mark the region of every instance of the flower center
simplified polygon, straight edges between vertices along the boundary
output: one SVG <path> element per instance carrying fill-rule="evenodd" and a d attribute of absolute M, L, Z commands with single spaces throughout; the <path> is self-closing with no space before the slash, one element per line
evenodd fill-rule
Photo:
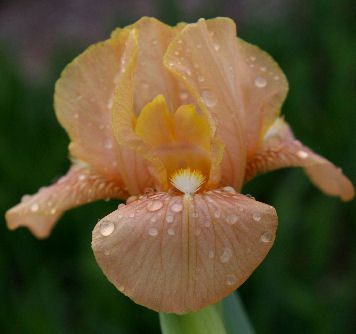
<path fill-rule="evenodd" d="M 191 170 L 189 167 L 184 169 L 180 169 L 174 172 L 170 178 L 170 181 L 175 188 L 182 192 L 186 194 L 193 194 L 199 190 L 204 182 L 206 181 L 206 177 L 202 174 L 200 170 Z"/>

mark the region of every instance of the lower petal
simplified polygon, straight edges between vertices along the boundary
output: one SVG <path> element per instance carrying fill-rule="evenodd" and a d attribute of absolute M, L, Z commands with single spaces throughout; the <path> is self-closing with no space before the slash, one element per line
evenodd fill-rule
<path fill-rule="evenodd" d="M 251 179 L 259 173 L 270 171 L 281 168 L 288 167 L 302 167 L 313 183 L 325 193 L 334 196 L 338 196 L 344 201 L 351 200 L 354 196 L 354 189 L 352 184 L 348 178 L 343 174 L 340 168 L 338 168 L 328 160 L 315 153 L 307 147 L 301 144 L 294 136 L 289 126 L 283 119 L 279 118 L 275 122 L 269 129 L 266 134 L 262 145 L 253 157 L 248 162 L 245 177 L 245 182 Z"/>
<path fill-rule="evenodd" d="M 182 314 L 198 310 L 227 296 L 245 281 L 264 258 L 273 244 L 277 225 L 277 216 L 273 207 L 236 193 L 229 188 L 190 195 L 178 195 L 174 193 L 154 193 L 143 196 L 127 205 L 120 205 L 118 209 L 101 220 L 94 228 L 92 246 L 98 263 L 109 280 L 122 292 L 139 304 L 161 312 Z"/>
<path fill-rule="evenodd" d="M 28 227 L 33 234 L 39 238 L 43 238 L 47 237 L 58 219 L 68 209 L 87 203 L 106 198 L 127 198 L 128 194 L 124 188 L 115 182 L 110 181 L 86 167 L 74 165 L 70 169 L 66 175 L 60 178 L 57 182 L 50 186 L 41 188 L 38 193 L 31 196 L 25 195 L 20 203 L 6 212 L 6 219 L 8 228 L 12 230 L 22 226 Z"/>

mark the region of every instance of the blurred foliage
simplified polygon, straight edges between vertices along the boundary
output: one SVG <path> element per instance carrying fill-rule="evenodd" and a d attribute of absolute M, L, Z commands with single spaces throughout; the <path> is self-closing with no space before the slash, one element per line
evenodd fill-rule
<path fill-rule="evenodd" d="M 275 206 L 279 216 L 279 226 L 275 244 L 267 257 L 239 291 L 257 333 L 356 333 L 356 210 L 354 202 L 344 203 L 324 195 L 311 185 L 300 169 L 283 170 L 259 177 L 246 185 L 243 192 L 253 194 L 257 199 Z M 135 304 L 116 290 L 106 279 L 97 265 L 90 247 L 91 231 L 98 220 L 116 207 L 116 201 L 91 204 L 65 213 L 50 238 L 42 241 L 37 240 L 25 229 L 8 232 L 3 218 L 0 227 L 0 333 L 12 334 L 83 333 L 159 333 L 158 317 L 156 313 Z M 229 6 L 233 1 L 206 1 L 202 6 L 200 17 L 230 16 L 237 22 L 240 37 L 259 46 L 271 54 L 285 71 L 290 83 L 290 92 L 283 110 L 297 137 L 304 143 L 343 168 L 345 173 L 356 183 L 356 159 L 355 72 L 355 42 L 352 38 L 353 21 L 351 1 L 337 0 L 289 1 L 287 10 L 272 20 L 262 15 L 250 20 Z M 5 42 L 0 47 L 0 154 L 0 211 L 2 215 L 10 207 L 17 203 L 25 193 L 34 193 L 42 185 L 48 184 L 65 172 L 69 165 L 67 154 L 68 138 L 55 119 L 52 104 L 52 97 L 54 84 L 64 66 L 80 52 L 78 46 L 58 49 L 51 58 L 48 77 L 45 81 L 33 82 L 25 80 L 13 50 Z M 183 20 L 194 20 L 199 17 L 182 17 L 179 0 L 162 1 L 155 1 L 158 18 L 170 24 Z M 111 28 L 132 22 L 138 18 L 133 12 L 131 17 L 117 17 Z M 251 0 L 257 7 L 258 2 Z"/>

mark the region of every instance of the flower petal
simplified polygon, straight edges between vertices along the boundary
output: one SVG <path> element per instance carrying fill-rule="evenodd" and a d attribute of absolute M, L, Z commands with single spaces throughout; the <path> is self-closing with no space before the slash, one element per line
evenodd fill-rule
<path fill-rule="evenodd" d="M 216 127 L 216 138 L 221 139 L 225 146 L 224 156 L 222 162 L 222 185 L 232 185 L 237 189 L 241 189 L 245 166 L 245 140 L 241 124 L 240 113 L 236 112 L 239 107 L 238 96 L 236 92 L 237 88 L 234 82 L 234 72 L 229 68 L 236 63 L 236 53 L 230 59 L 221 48 L 231 48 L 235 49 L 236 39 L 235 27 L 232 21 L 223 20 L 227 23 L 221 38 L 215 45 L 207 24 L 203 19 L 195 24 L 187 25 L 170 45 L 166 53 L 164 60 L 165 65 L 181 80 L 182 80 L 195 98 L 200 108 L 204 112 L 208 108 Z"/>
<path fill-rule="evenodd" d="M 286 167 L 303 167 L 305 171 L 315 185 L 328 195 L 339 196 L 344 201 L 351 200 L 354 196 L 354 189 L 352 184 L 348 178 L 342 173 L 341 169 L 336 167 L 332 163 L 301 144 L 294 136 L 289 126 L 283 119 L 279 118 L 272 125 L 265 135 L 263 145 L 249 161 L 246 169 L 245 182 L 253 178 L 256 174 Z"/>
<path fill-rule="evenodd" d="M 129 36 L 129 31 L 121 31 L 121 33 L 110 39 L 92 46 L 74 60 L 65 68 L 56 84 L 55 90 L 54 103 L 58 120 L 68 133 L 71 139 L 70 150 L 71 154 L 82 161 L 86 161 L 100 173 L 113 180 L 121 180 L 117 167 L 116 152 L 117 144 L 113 136 L 111 128 L 112 119 L 111 112 L 115 91 L 127 61 L 127 40 Z"/>
<path fill-rule="evenodd" d="M 38 193 L 31 196 L 25 195 L 20 203 L 6 212 L 6 217 L 8 228 L 12 230 L 22 226 L 28 227 L 35 236 L 39 238 L 44 238 L 48 236 L 52 228 L 63 212 L 71 208 L 87 203 L 106 198 L 128 198 L 128 193 L 124 188 L 115 182 L 110 181 L 86 167 L 82 167 L 75 165 L 70 168 L 66 175 L 60 178 L 57 182 L 50 186 L 41 188 Z"/>
<path fill-rule="evenodd" d="M 168 107 L 169 111 L 173 113 L 180 104 L 179 88 L 178 90 L 179 83 L 175 78 L 164 66 L 162 60 L 165 52 L 169 44 L 180 30 L 184 27 L 184 24 L 180 24 L 175 27 L 171 27 L 153 18 L 145 17 L 125 29 L 136 29 L 138 32 L 138 58 L 136 68 L 134 88 L 134 108 L 136 115 L 139 115 L 143 107 L 161 93 L 169 104 Z M 120 28 L 112 33 L 113 38 L 118 32 L 120 35 Z"/>
<path fill-rule="evenodd" d="M 118 289 L 138 303 L 157 311 L 182 314 L 198 310 L 221 299 L 232 292 L 247 279 L 266 255 L 274 242 L 277 220 L 276 212 L 272 207 L 231 191 L 230 188 L 191 195 L 179 195 L 164 193 L 155 193 L 144 196 L 126 206 L 120 205 L 118 209 L 101 220 L 94 228 L 92 246 L 98 263 L 107 277 Z"/>

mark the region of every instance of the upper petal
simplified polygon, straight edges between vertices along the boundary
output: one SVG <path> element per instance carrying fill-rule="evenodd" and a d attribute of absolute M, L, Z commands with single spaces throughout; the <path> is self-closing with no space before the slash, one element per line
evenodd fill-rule
<path fill-rule="evenodd" d="M 24 226 L 28 227 L 35 236 L 39 238 L 43 238 L 48 236 L 54 225 L 64 211 L 74 207 L 101 199 L 108 198 L 127 198 L 128 194 L 123 185 L 108 180 L 91 169 L 85 166 L 73 165 L 66 175 L 62 177 L 55 183 L 50 186 L 41 188 L 38 193 L 31 196 L 27 195 L 23 197 L 22 202 L 7 211 L 5 216 L 9 230 L 16 229 L 17 227 Z"/>
<path fill-rule="evenodd" d="M 236 193 L 222 189 L 188 196 L 177 196 L 164 193 L 150 194 L 126 205 L 120 205 L 118 209 L 101 220 L 94 229 L 92 245 L 96 259 L 106 276 L 118 289 L 138 303 L 158 311 L 181 314 L 196 311 L 223 298 L 244 282 L 263 259 L 273 244 L 277 223 L 277 215 L 272 207 Z"/>
<path fill-rule="evenodd" d="M 115 91 L 127 61 L 128 46 L 127 45 L 128 31 L 122 31 L 110 39 L 92 46 L 74 60 L 65 68 L 56 84 L 55 90 L 54 103 L 57 117 L 62 126 L 66 129 L 71 139 L 70 152 L 77 158 L 87 162 L 106 177 L 116 180 L 121 180 L 117 167 L 116 154 L 117 144 L 113 136 L 111 128 L 112 119 L 111 112 Z"/>
<path fill-rule="evenodd" d="M 354 187 L 348 178 L 342 173 L 341 169 L 336 167 L 332 163 L 301 144 L 294 136 L 288 124 L 282 119 L 277 119 L 264 136 L 264 140 L 262 145 L 256 153 L 248 162 L 245 179 L 246 182 L 252 178 L 257 174 L 285 167 L 303 167 L 312 182 L 327 194 L 340 197 L 345 201 L 351 200 L 354 196 Z"/>
<path fill-rule="evenodd" d="M 198 23 L 187 25 L 170 45 L 164 59 L 165 64 L 187 87 L 195 98 L 202 112 L 209 111 L 212 119 L 212 126 L 216 128 L 216 137 L 224 143 L 225 149 L 221 167 L 222 171 L 222 184 L 232 185 L 237 189 L 241 188 L 244 174 L 246 153 L 245 148 L 245 139 L 242 131 L 240 115 L 236 111 L 239 106 L 233 79 L 234 74 L 230 67 L 235 58 L 226 58 L 224 48 L 234 47 L 236 40 L 234 25 L 229 20 L 223 34 L 219 35 L 219 40 L 215 41 L 210 32 L 207 23 L 202 19 Z"/>

